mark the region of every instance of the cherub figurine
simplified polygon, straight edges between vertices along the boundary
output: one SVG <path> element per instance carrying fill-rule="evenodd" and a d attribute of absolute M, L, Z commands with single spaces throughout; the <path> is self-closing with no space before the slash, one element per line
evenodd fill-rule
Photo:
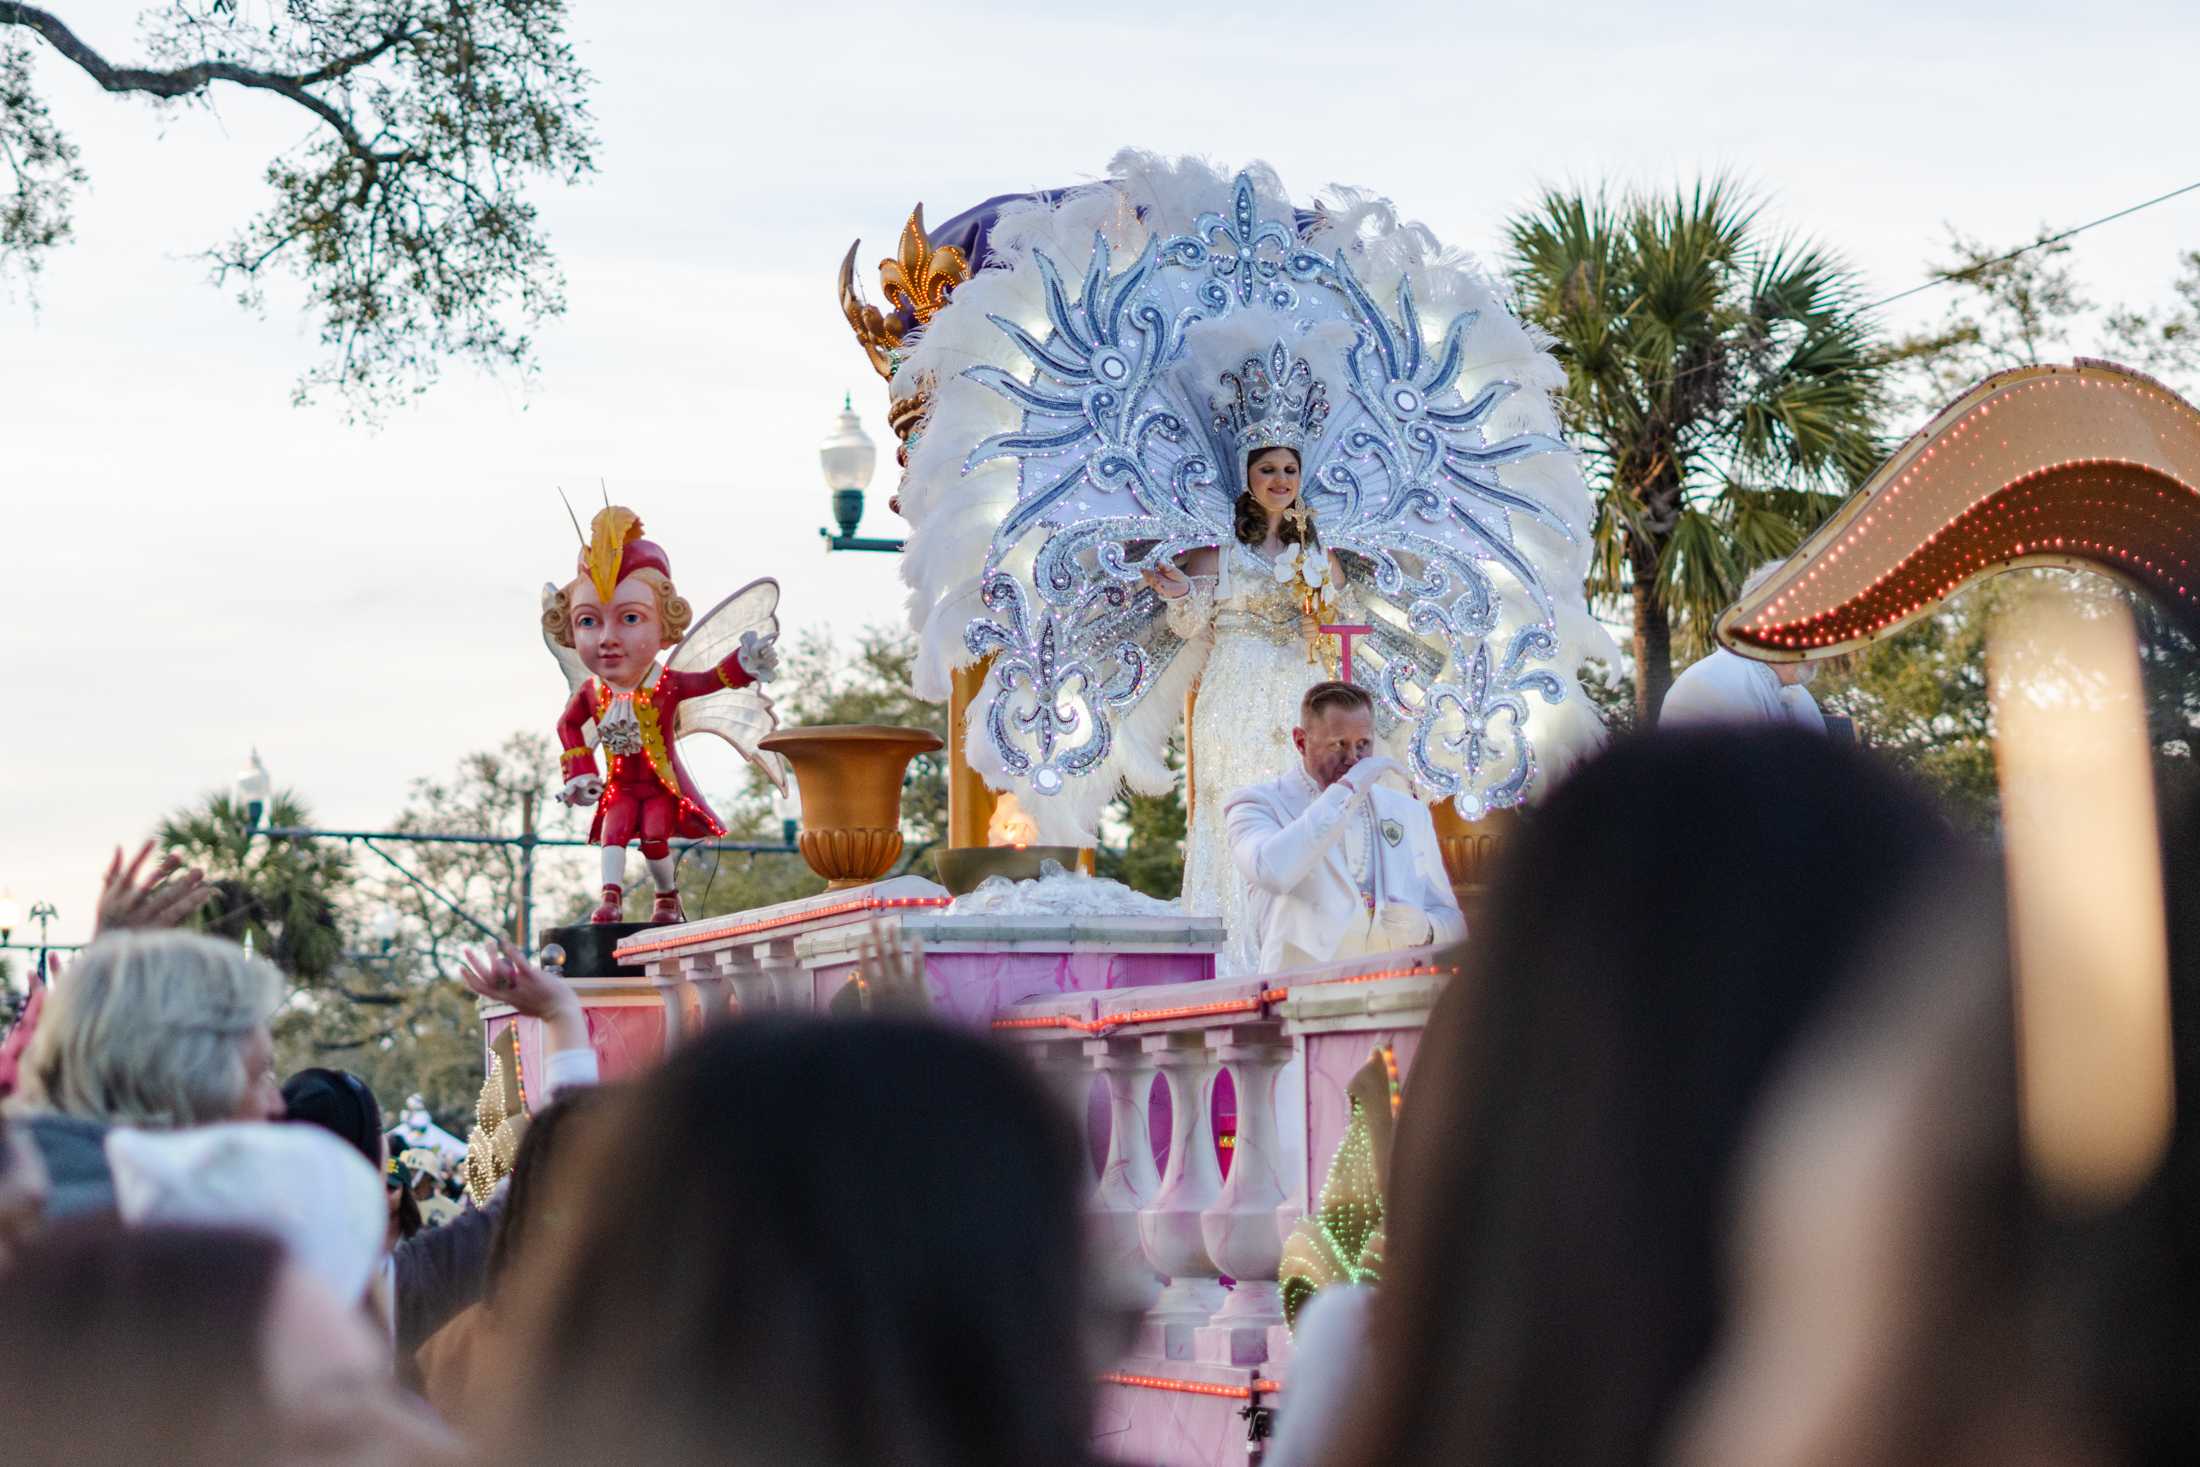
<path fill-rule="evenodd" d="M 622 916 L 627 842 L 638 841 L 655 887 L 652 923 L 684 922 L 670 839 L 712 837 L 725 831 L 678 758 L 677 743 L 688 734 L 710 732 L 725 738 L 782 790 L 785 778 L 776 760 L 758 755 L 757 742 L 777 725 L 772 705 L 759 685 L 777 675 L 777 581 L 754 580 L 695 621 L 690 603 L 676 592 L 664 548 L 642 537 L 643 525 L 631 509 L 609 505 L 595 516 L 581 548 L 577 578 L 564 587 L 544 585 L 542 623 L 544 639 L 566 674 L 572 694 L 558 723 L 565 804 L 597 806 L 589 840 L 602 848 L 602 902 L 590 920 L 613 923 Z M 594 750 L 602 746 L 609 768 L 599 775 Z M 655 659 L 667 645 L 675 648 L 662 669 Z"/>

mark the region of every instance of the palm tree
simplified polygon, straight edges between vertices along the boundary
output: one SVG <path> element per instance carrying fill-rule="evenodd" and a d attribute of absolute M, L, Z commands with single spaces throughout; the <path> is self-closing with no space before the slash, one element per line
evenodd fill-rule
<path fill-rule="evenodd" d="M 352 880 L 348 856 L 341 847 L 312 840 L 255 835 L 243 810 L 226 794 L 216 793 L 164 820 L 158 833 L 161 846 L 204 870 L 217 895 L 192 920 L 193 927 L 242 942 L 249 935 L 256 950 L 303 984 L 326 983 L 343 961 L 345 945 L 340 916 L 341 900 Z M 277 792 L 270 801 L 265 823 L 274 828 L 310 827 L 310 812 L 290 792 Z"/>
<path fill-rule="evenodd" d="M 1755 563 L 1786 555 L 1883 456 L 1878 421 L 1890 361 L 1856 308 L 1856 276 L 1822 246 L 1763 233 L 1756 203 L 1723 179 L 1660 196 L 1551 191 L 1508 224 L 1509 267 L 1522 316 L 1550 333 L 1568 376 L 1566 422 L 1587 459 L 1597 503 L 1588 594 L 1603 608 L 1631 602 L 1637 724 L 1651 723 L 1671 682 L 1676 622 L 1686 649 L 1704 647 L 1711 625 Z"/>

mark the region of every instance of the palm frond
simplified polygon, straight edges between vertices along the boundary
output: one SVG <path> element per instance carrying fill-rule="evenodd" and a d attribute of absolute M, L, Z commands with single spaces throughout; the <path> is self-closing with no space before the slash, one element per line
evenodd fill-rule
<path fill-rule="evenodd" d="M 1694 507 L 1682 511 L 1660 555 L 1659 572 L 1667 606 L 1692 622 L 1707 624 L 1730 604 L 1746 573 L 1729 533 L 1716 515 Z"/>

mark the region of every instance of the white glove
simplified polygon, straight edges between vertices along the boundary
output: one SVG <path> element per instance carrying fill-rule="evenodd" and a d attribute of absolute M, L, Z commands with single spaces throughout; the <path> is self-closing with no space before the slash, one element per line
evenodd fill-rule
<path fill-rule="evenodd" d="M 1384 774 L 1395 773 L 1404 778 L 1406 772 L 1395 760 L 1386 756 L 1376 755 L 1362 760 L 1353 766 L 1340 780 L 1355 796 L 1364 795 Z"/>
<path fill-rule="evenodd" d="M 602 797 L 603 781 L 599 774 L 589 773 L 568 780 L 559 796 L 560 801 L 570 806 L 585 806 L 594 804 Z"/>
<path fill-rule="evenodd" d="M 739 665 L 757 682 L 768 682 L 775 679 L 779 670 L 780 660 L 775 644 L 775 639 L 759 639 L 755 630 L 744 631 L 736 654 Z"/>
<path fill-rule="evenodd" d="M 1433 924 L 1428 915 L 1416 907 L 1400 904 L 1385 906 L 1381 914 L 1380 923 L 1393 949 L 1425 946 L 1433 940 Z"/>

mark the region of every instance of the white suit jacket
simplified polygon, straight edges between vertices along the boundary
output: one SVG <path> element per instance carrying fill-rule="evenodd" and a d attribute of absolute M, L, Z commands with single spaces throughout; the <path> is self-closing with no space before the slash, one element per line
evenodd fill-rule
<path fill-rule="evenodd" d="M 1294 769 L 1283 776 L 1232 792 L 1224 804 L 1228 837 L 1237 870 L 1250 887 L 1249 909 L 1259 938 L 1262 968 L 1267 971 L 1326 962 L 1353 952 L 1379 950 L 1390 945 L 1379 938 L 1369 944 L 1370 919 L 1351 870 L 1345 833 L 1360 816 L 1360 799 L 1373 799 L 1377 828 L 1372 860 L 1377 929 L 1383 909 L 1396 905 L 1417 909 L 1429 918 L 1436 944 L 1463 939 L 1466 925 L 1446 876 L 1428 808 L 1408 793 L 1378 786 L 1359 797 L 1340 782 L 1317 794 L 1303 770 Z"/>
<path fill-rule="evenodd" d="M 1718 648 L 1684 669 L 1669 689 L 1657 719 L 1661 726 L 1712 725 L 1789 725 L 1824 734 L 1825 720 L 1812 695 L 1802 685 L 1782 685 L 1773 666 Z"/>

